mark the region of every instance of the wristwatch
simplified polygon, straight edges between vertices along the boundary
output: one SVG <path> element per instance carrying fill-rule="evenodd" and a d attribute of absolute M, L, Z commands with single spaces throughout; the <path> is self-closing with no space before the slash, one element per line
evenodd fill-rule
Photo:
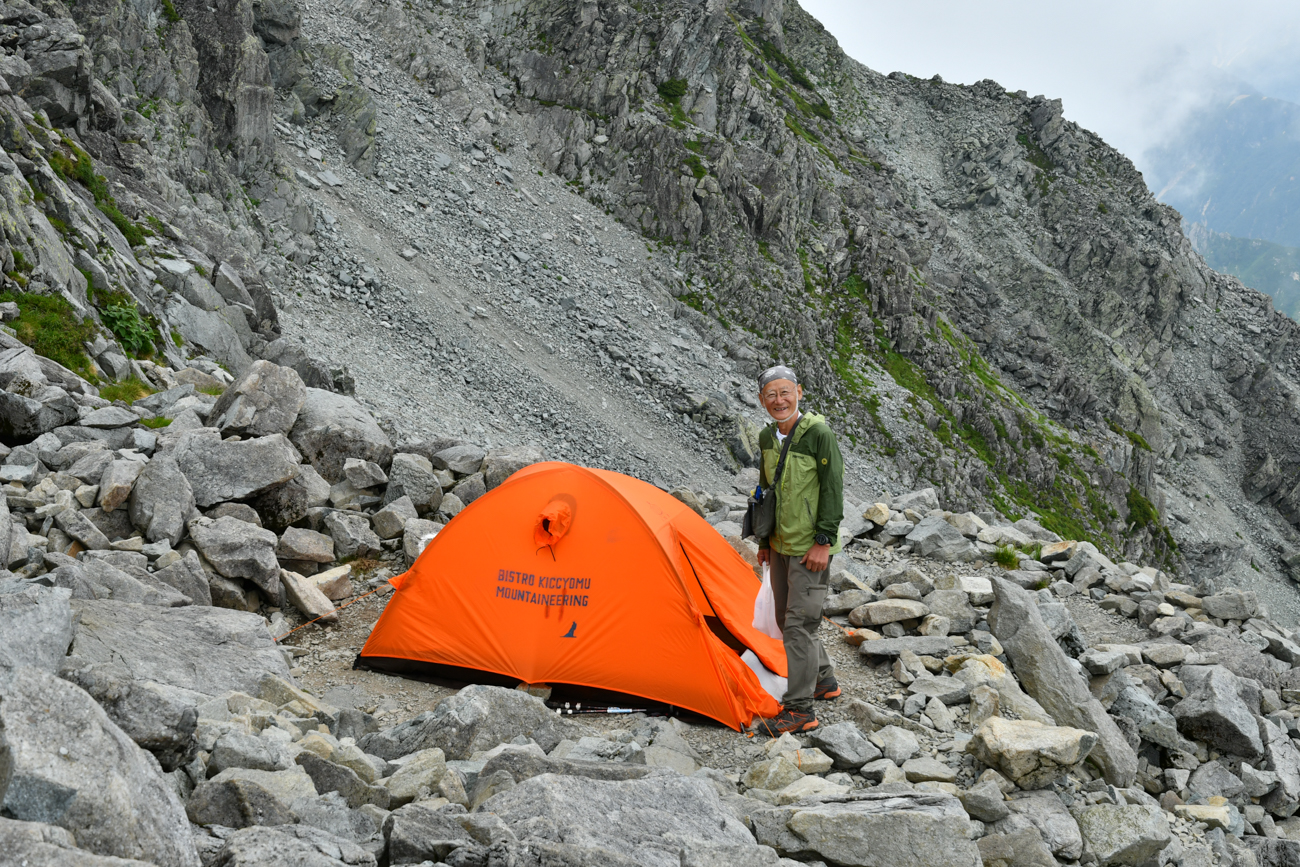
<path fill-rule="evenodd" d="M 823 546 L 832 544 L 829 535 L 819 533 L 814 536 L 815 544 Z"/>

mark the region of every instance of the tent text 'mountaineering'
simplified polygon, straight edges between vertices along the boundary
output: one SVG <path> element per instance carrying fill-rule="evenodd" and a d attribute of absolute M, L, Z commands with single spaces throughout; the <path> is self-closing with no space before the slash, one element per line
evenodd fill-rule
<path fill-rule="evenodd" d="M 740 655 L 748 648 L 772 673 L 787 674 L 783 644 L 752 627 L 754 599 L 760 585 L 751 567 L 716 530 L 684 504 L 650 484 L 625 475 L 549 461 L 527 467 L 469 505 L 435 537 L 407 572 L 392 579 L 395 591 L 359 655 L 358 667 L 468 681 L 542 683 L 621 693 L 693 711 L 740 730 L 757 717 L 774 715 L 780 707 Z"/>

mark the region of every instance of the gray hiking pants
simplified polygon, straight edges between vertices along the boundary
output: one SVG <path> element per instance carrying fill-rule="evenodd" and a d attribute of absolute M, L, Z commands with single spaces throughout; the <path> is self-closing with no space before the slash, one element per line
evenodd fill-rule
<path fill-rule="evenodd" d="M 817 636 L 824 601 L 828 592 L 830 564 L 825 571 L 814 573 L 800 562 L 801 557 L 770 551 L 770 578 L 778 620 L 783 623 L 783 637 L 788 666 L 788 686 L 782 703 L 785 707 L 805 711 L 812 710 L 814 689 L 818 681 L 833 676 L 834 670 L 823 645 Z"/>

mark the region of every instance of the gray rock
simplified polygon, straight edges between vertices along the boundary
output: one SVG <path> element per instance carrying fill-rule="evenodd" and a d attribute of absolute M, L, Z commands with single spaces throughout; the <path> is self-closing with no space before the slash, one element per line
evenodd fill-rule
<path fill-rule="evenodd" d="M 253 362 L 246 349 L 246 345 L 251 334 L 243 308 L 231 304 L 216 310 L 206 310 L 194 305 L 179 295 L 173 295 L 168 301 L 165 310 L 166 319 L 188 342 L 203 348 L 233 371 L 242 371 Z"/>
<path fill-rule="evenodd" d="M 208 606 L 212 605 L 212 593 L 209 579 L 201 564 L 197 553 L 189 551 L 179 560 L 153 574 L 158 580 L 172 587 L 191 600 L 191 604 Z"/>
<path fill-rule="evenodd" d="M 106 512 L 111 512 L 127 501 L 138 478 L 147 465 L 143 460 L 113 460 L 103 471 L 98 481 L 99 489 L 98 505 Z"/>
<path fill-rule="evenodd" d="M 477 446 L 465 444 L 451 447 L 438 452 L 432 456 L 432 464 L 437 469 L 444 469 L 462 475 L 467 475 L 481 471 L 487 453 Z"/>
<path fill-rule="evenodd" d="M 200 825 L 212 825 L 235 829 L 257 826 L 274 826 L 292 824 L 298 820 L 291 807 L 272 791 L 259 784 L 258 780 L 240 776 L 218 776 L 218 778 L 199 782 L 187 800 L 186 809 L 189 820 Z"/>
<path fill-rule="evenodd" d="M 466 477 L 456 484 L 450 493 L 466 505 L 471 503 L 487 491 L 482 473 L 475 473 Z"/>
<path fill-rule="evenodd" d="M 274 487 L 249 501 L 261 516 L 264 525 L 274 530 L 281 530 L 303 519 L 311 509 L 327 505 L 330 494 L 330 486 L 310 464 L 299 465 L 298 474 L 289 481 Z"/>
<path fill-rule="evenodd" d="M 970 603 L 968 593 L 958 589 L 937 590 L 925 596 L 924 601 L 931 614 L 948 618 L 951 624 L 950 630 L 953 634 L 970 632 L 979 621 L 981 617 Z"/>
<path fill-rule="evenodd" d="M 5 815 L 19 820 L 45 822 L 72 832 L 79 846 L 94 853 L 192 867 L 200 863 L 185 814 L 175 794 L 158 773 L 153 759 L 128 738 L 85 691 L 37 668 L 25 667 L 16 670 L 0 699 L 0 729 L 3 733 L 3 748 L 0 752 L 0 799 Z"/>
<path fill-rule="evenodd" d="M 408 519 L 404 527 L 403 534 L 403 551 L 406 556 L 408 564 L 413 563 L 433 536 L 442 525 L 432 521 L 420 519 Z"/>
<path fill-rule="evenodd" d="M 103 560 L 86 559 L 58 567 L 48 575 L 52 586 L 69 589 L 73 600 L 105 600 L 154 606 L 174 607 L 188 604 L 192 601 L 170 586 L 159 581 L 146 573 L 143 577 L 149 580 L 149 584 Z"/>
<path fill-rule="evenodd" d="M 34 389 L 28 394 L 22 395 L 6 391 L 0 393 L 0 436 L 11 441 L 15 440 L 26 441 L 65 425 L 75 423 L 78 418 L 77 404 L 65 390 L 56 386 L 42 386 Z"/>
<path fill-rule="evenodd" d="M 287 681 L 291 679 L 283 656 L 275 645 L 263 619 L 258 615 L 212 607 L 161 608 L 108 601 L 73 602 L 71 607 L 80 618 L 66 667 L 80 667 L 112 661 L 124 666 L 133 681 L 151 682 L 190 691 L 199 695 L 218 695 L 231 690 L 257 695 L 261 680 L 268 672 Z"/>
<path fill-rule="evenodd" d="M 1288 816 L 1300 800 L 1300 751 L 1290 737 L 1286 728 L 1267 718 L 1260 720 L 1261 737 L 1264 743 L 1266 759 L 1277 778 L 1277 786 L 1261 798 L 1261 803 L 1278 817 Z M 1245 782 L 1249 780 L 1246 771 L 1247 765 L 1243 765 L 1242 777 Z"/>
<path fill-rule="evenodd" d="M 443 498 L 442 489 L 434 473 L 433 465 L 425 458 L 417 454 L 399 453 L 393 456 L 389 474 L 389 484 L 383 500 L 384 506 L 404 496 L 408 497 L 419 514 L 423 515 L 437 510 Z"/>
<path fill-rule="evenodd" d="M 161 454 L 150 460 L 137 478 L 129 499 L 129 516 L 132 523 L 143 532 L 150 543 L 166 539 L 173 547 L 179 542 L 189 521 L 198 516 L 194 495 L 190 483 L 171 454 Z"/>
<path fill-rule="evenodd" d="M 1083 848 L 1082 836 L 1075 820 L 1054 790 L 1019 792 L 1006 802 L 1011 814 L 992 825 L 991 830 L 1001 834 L 1012 834 L 1026 828 L 1035 829 L 1055 855 L 1064 860 L 1073 860 L 1079 858 Z"/>
<path fill-rule="evenodd" d="M 371 528 L 370 523 L 365 516 L 341 511 L 331 511 L 325 517 L 324 526 L 333 539 L 335 554 L 338 559 L 357 557 L 366 557 L 381 551 L 381 541 Z"/>
<path fill-rule="evenodd" d="M 977 843 L 983 863 L 991 865 L 1015 865 L 1015 867 L 1057 867 L 1057 861 L 1036 829 L 1031 827 L 1022 829 L 1010 834 L 990 834 L 979 839 Z"/>
<path fill-rule="evenodd" d="M 344 475 L 346 480 L 356 488 L 365 489 L 386 485 L 388 481 L 388 476 L 381 467 L 371 461 L 354 458 L 346 458 L 344 465 Z"/>
<path fill-rule="evenodd" d="M 289 526 L 284 531 L 279 540 L 276 550 L 276 556 L 281 559 L 307 561 L 318 563 L 328 563 L 334 560 L 334 543 L 332 537 L 311 530 Z"/>
<path fill-rule="evenodd" d="M 68 508 L 54 516 L 55 524 L 71 538 L 81 543 L 85 548 L 93 550 L 109 549 L 110 541 L 104 533 L 82 513 L 73 508 Z"/>
<path fill-rule="evenodd" d="M 471 685 L 441 702 L 438 706 L 392 728 L 366 736 L 358 745 L 366 752 L 390 760 L 430 747 L 441 747 L 448 759 L 467 759 L 476 751 L 487 750 L 520 736 L 531 738 L 545 751 L 550 751 L 564 738 L 573 736 L 582 729 L 549 709 L 542 700 L 521 691 L 486 685 Z"/>
<path fill-rule="evenodd" d="M 97 484 L 104 471 L 113 461 L 113 453 L 106 450 L 98 450 L 86 454 L 66 469 L 66 473 L 79 479 L 86 484 Z"/>
<path fill-rule="evenodd" d="M 927 655 L 942 658 L 954 652 L 951 639 L 945 636 L 911 636 L 895 639 L 884 639 L 873 641 L 865 641 L 859 648 L 859 653 L 863 656 L 874 658 L 896 658 L 905 650 L 921 656 Z"/>
<path fill-rule="evenodd" d="M 148 862 L 97 855 L 77 847 L 71 834 L 62 828 L 37 822 L 26 822 L 0 817 L 0 849 L 12 863 L 29 867 L 152 867 Z"/>
<path fill-rule="evenodd" d="M 993 578 L 995 601 L 988 616 L 994 634 L 1003 647 L 1025 689 L 1059 724 L 1096 733 L 1099 740 L 1089 753 L 1088 761 L 1099 766 L 1108 782 L 1121 788 L 1132 785 L 1137 769 L 1137 756 L 1105 709 L 1090 693 L 1088 685 L 1074 669 L 1045 624 L 1031 594 L 1002 579 Z"/>
<path fill-rule="evenodd" d="M 218 574 L 228 578 L 237 578 L 250 580 L 265 592 L 272 604 L 279 604 L 281 593 L 279 574 L 280 568 L 276 555 L 278 540 L 274 532 L 254 526 L 229 516 L 216 519 L 196 518 L 187 525 L 189 534 L 202 555 Z"/>
<path fill-rule="evenodd" d="M 625 864 L 687 864 L 698 850 L 726 846 L 742 853 L 733 863 L 751 863 L 744 853 L 758 854 L 758 848 L 744 824 L 724 808 L 712 783 L 704 779 L 683 777 L 670 772 L 661 772 L 644 778 L 615 782 L 546 774 L 529 779 L 487 800 L 480 810 L 495 813 L 523 843 L 563 840 L 555 856 L 556 863 Z"/>
<path fill-rule="evenodd" d="M 1002 790 L 992 780 L 976 784 L 958 796 L 965 810 L 971 817 L 983 822 L 990 823 L 1006 818 L 1011 812 L 1006 804 Z"/>
<path fill-rule="evenodd" d="M 461 823 L 467 815 L 459 805 L 436 809 L 421 803 L 411 803 L 394 810 L 385 820 L 383 828 L 388 844 L 389 863 L 394 865 L 415 864 L 431 860 L 442 862 L 455 849 L 474 845 L 476 841 Z"/>
<path fill-rule="evenodd" d="M 1261 756 L 1264 748 L 1255 718 L 1242 696 L 1244 685 L 1231 671 L 1221 665 L 1207 666 L 1184 665 L 1180 670 L 1180 677 L 1189 695 L 1173 707 L 1172 712 L 1180 732 L 1189 737 L 1200 740 L 1221 751 L 1253 760 Z"/>
<path fill-rule="evenodd" d="M 107 406 L 93 411 L 80 419 L 79 424 L 86 427 L 105 429 L 133 426 L 139 422 L 139 417 L 134 413 L 122 407 L 114 406 Z"/>
<path fill-rule="evenodd" d="M 71 591 L 65 588 L 46 587 L 36 584 L 17 586 L 0 583 L 0 660 L 0 690 L 12 671 L 20 666 L 30 666 L 51 673 L 57 672 L 66 655 L 74 633 L 74 625 L 70 601 Z"/>
<path fill-rule="evenodd" d="M 95 699 L 119 728 L 139 746 L 152 754 L 164 770 L 170 772 L 189 763 L 193 759 L 197 744 L 195 736 L 197 715 L 192 696 L 184 691 L 151 682 L 134 680 L 126 668 L 114 662 L 86 665 L 68 665 L 59 673 L 64 679 L 79 686 Z"/>
<path fill-rule="evenodd" d="M 288 764 L 282 760 L 280 750 L 272 748 L 271 742 L 258 736 L 239 729 L 230 729 L 223 732 L 216 740 L 211 749 L 207 767 L 209 776 L 214 776 L 230 768 L 239 768 L 264 771 L 277 771 L 290 769 Z"/>
<path fill-rule="evenodd" d="M 820 726 L 811 733 L 812 743 L 832 758 L 835 768 L 843 770 L 856 769 L 883 756 L 881 751 L 865 737 L 859 728 L 853 722 L 845 722 Z"/>
<path fill-rule="evenodd" d="M 532 447 L 518 447 L 520 448 L 493 450 L 488 451 L 483 461 L 482 468 L 486 489 L 491 491 L 520 469 L 543 460 L 542 451 Z"/>
<path fill-rule="evenodd" d="M 1230 588 L 1222 592 L 1202 599 L 1202 605 L 1207 615 L 1225 620 L 1236 620 L 1243 621 L 1256 616 L 1258 609 L 1258 601 L 1256 593 L 1236 588 Z"/>
<path fill-rule="evenodd" d="M 1080 810 L 1077 820 L 1085 844 L 1096 856 L 1101 867 L 1113 865 L 1145 865 L 1171 842 L 1171 829 L 1159 806 L 1099 804 Z"/>
<path fill-rule="evenodd" d="M 1243 841 L 1261 867 L 1298 867 L 1300 863 L 1300 841 L 1280 838 L 1269 838 L 1258 836 L 1245 836 Z M 1207 857 L 1203 863 L 1208 865 L 1213 862 Z"/>
<path fill-rule="evenodd" d="M 277 365 L 269 361 L 257 360 L 223 392 L 208 416 L 208 423 L 219 430 L 222 436 L 260 437 L 276 434 L 289 434 L 306 398 L 306 388 L 297 372 L 291 368 Z"/>
<path fill-rule="evenodd" d="M 980 867 L 979 849 L 969 836 L 970 821 L 956 798 L 946 794 L 926 792 L 868 792 L 856 793 L 839 802 L 797 804 L 786 807 L 755 810 L 752 817 L 755 838 L 785 857 L 803 859 L 821 858 L 838 865 L 855 865 L 880 867 Z"/>
<path fill-rule="evenodd" d="M 376 867 L 376 857 L 372 852 L 362 846 L 324 830 L 301 824 L 287 825 L 275 827 L 247 827 L 229 835 L 215 856 L 214 867 L 263 867 L 271 864 L 298 867 Z"/>
<path fill-rule="evenodd" d="M 962 562 L 978 559 L 979 550 L 955 528 L 940 516 L 923 518 L 906 536 L 914 551 L 922 556 L 947 562 Z"/>
<path fill-rule="evenodd" d="M 389 805 L 389 792 L 384 786 L 372 785 L 361 779 L 354 770 L 324 758 L 308 750 L 303 750 L 295 759 L 296 763 L 306 771 L 319 793 L 338 792 L 352 809 L 366 805 L 373 805 L 381 809 L 387 809 Z"/>
<path fill-rule="evenodd" d="M 279 434 L 247 440 L 223 441 L 218 432 L 207 427 L 181 433 L 173 451 L 177 463 L 189 482 L 198 507 L 206 508 L 221 502 L 246 499 L 267 491 L 294 478 L 298 474 L 299 460 L 297 452 L 286 438 Z"/>
<path fill-rule="evenodd" d="M 902 494 L 893 498 L 889 505 L 893 510 L 901 512 L 910 509 L 922 515 L 939 508 L 940 506 L 937 494 L 934 488 L 930 487 L 913 492 Z"/>
<path fill-rule="evenodd" d="M 1234 775 L 1218 761 L 1210 761 L 1201 765 L 1192 772 L 1187 785 L 1190 791 L 1203 797 L 1221 796 L 1230 799 L 1243 792 L 1245 787 L 1241 779 Z"/>
<path fill-rule="evenodd" d="M 1145 690 L 1137 686 L 1130 684 L 1121 689 L 1109 708 L 1109 713 L 1113 716 L 1129 720 L 1143 739 L 1167 748 L 1195 754 L 1196 747 L 1179 734 L 1176 720 L 1170 712 L 1155 702 Z"/>
<path fill-rule="evenodd" d="M 390 464 L 394 453 L 390 440 L 366 411 L 353 398 L 309 387 L 306 399 L 290 434 L 291 441 L 327 482 L 334 484 L 344 479 L 344 462 L 350 457 L 371 461 L 383 468 Z"/>
<path fill-rule="evenodd" d="M 418 519 L 417 511 L 408 496 L 402 496 L 391 502 L 374 514 L 372 521 L 373 527 L 377 535 L 382 539 L 392 539 L 402 536 L 408 521 Z"/>

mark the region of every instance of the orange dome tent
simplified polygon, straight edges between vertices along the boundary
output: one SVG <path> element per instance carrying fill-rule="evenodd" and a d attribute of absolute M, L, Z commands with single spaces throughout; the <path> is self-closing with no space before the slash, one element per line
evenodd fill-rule
<path fill-rule="evenodd" d="M 759 586 L 751 568 L 709 524 L 679 501 L 645 482 L 617 473 L 552 462 L 529 466 L 468 506 L 433 539 L 409 571 L 390 580 L 396 590 L 358 657 L 357 666 L 400 673 L 450 676 L 469 681 L 544 683 L 618 692 L 693 711 L 739 729 L 780 709 L 739 655 L 748 647 L 770 671 L 787 674 L 783 645 L 752 627 L 754 599 Z"/>

